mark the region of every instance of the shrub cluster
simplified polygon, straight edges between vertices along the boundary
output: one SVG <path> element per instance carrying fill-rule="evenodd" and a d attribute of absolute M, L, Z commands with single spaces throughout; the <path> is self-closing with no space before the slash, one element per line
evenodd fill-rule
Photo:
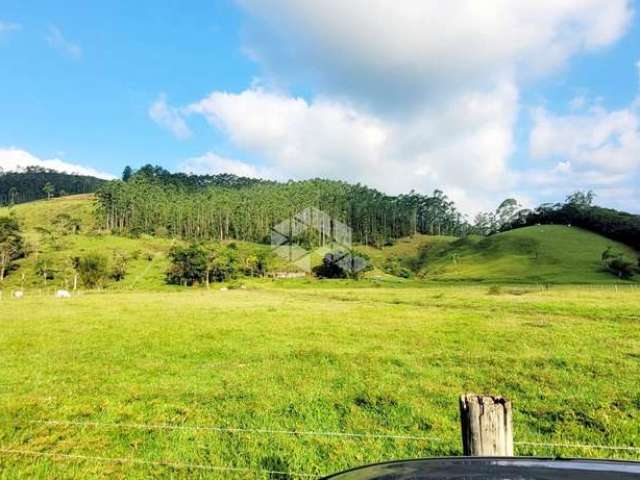
<path fill-rule="evenodd" d="M 317 266 L 313 269 L 313 273 L 319 278 L 344 279 L 360 279 L 364 273 L 373 269 L 369 257 L 365 254 L 356 251 L 352 249 L 337 249 L 325 255 L 321 264 Z"/>
<path fill-rule="evenodd" d="M 202 284 L 207 285 L 212 282 L 224 282 L 235 278 L 240 275 L 257 276 L 262 276 L 267 272 L 269 257 L 263 250 L 244 254 L 240 252 L 236 244 L 232 242 L 226 245 L 222 244 L 191 244 L 187 246 L 174 246 L 169 253 L 169 257 L 171 264 L 166 275 L 166 283 L 187 286 Z"/>
<path fill-rule="evenodd" d="M 620 278 L 625 279 L 631 278 L 640 268 L 640 259 L 638 265 L 631 259 L 626 256 L 621 252 L 613 249 L 612 247 L 608 247 L 602 254 L 601 259 L 606 269 Z"/>

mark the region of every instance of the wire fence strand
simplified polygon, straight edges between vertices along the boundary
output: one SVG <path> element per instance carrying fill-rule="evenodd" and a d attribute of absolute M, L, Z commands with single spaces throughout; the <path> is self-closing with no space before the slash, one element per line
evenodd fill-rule
<path fill-rule="evenodd" d="M 454 434 L 450 434 L 448 439 L 441 436 L 426 436 L 403 434 L 397 434 L 362 432 L 346 432 L 274 429 L 264 428 L 229 427 L 202 425 L 181 425 L 133 423 L 72 421 L 62 420 L 32 420 L 27 423 L 57 426 L 70 426 L 100 428 L 114 428 L 148 430 L 174 430 L 197 431 L 210 431 L 224 433 L 259 434 L 266 435 L 313 436 L 372 439 L 408 440 L 426 442 L 438 442 L 442 443 L 450 441 Z M 563 443 L 528 441 L 515 441 L 513 445 L 522 446 L 573 449 L 584 449 L 640 452 L 640 447 L 595 444 Z"/>
<path fill-rule="evenodd" d="M 599 445 L 570 443 L 550 443 L 540 442 L 521 441 L 517 442 L 514 442 L 514 445 L 555 448 L 574 449 L 590 449 L 627 451 L 640 452 L 640 447 L 628 446 Z"/>
<path fill-rule="evenodd" d="M 270 429 L 256 428 L 208 426 L 196 425 L 191 426 L 185 425 L 155 424 L 133 423 L 98 422 L 62 421 L 58 420 L 32 420 L 27 423 L 50 425 L 61 425 L 102 428 L 116 428 L 150 430 L 176 430 L 199 431 L 211 431 L 223 433 L 237 433 L 275 435 L 340 437 L 353 438 L 391 439 L 402 440 L 429 441 L 437 441 L 441 442 L 446 441 L 440 437 L 397 434 L 371 433 L 365 432 L 344 432 Z"/>
<path fill-rule="evenodd" d="M 54 453 L 48 452 L 41 452 L 28 450 L 0 448 L 0 454 L 44 457 L 59 460 L 91 461 L 105 463 L 162 467 L 180 470 L 204 470 L 208 471 L 250 473 L 273 475 L 286 475 L 304 478 L 317 478 L 319 475 L 305 473 L 278 471 L 259 469 L 254 469 L 246 467 L 218 466 L 213 465 L 190 463 L 179 463 L 167 461 L 154 461 L 132 458 L 125 458 L 94 456 L 75 454 Z"/>
<path fill-rule="evenodd" d="M 103 422 L 76 421 L 66 420 L 31 420 L 26 423 L 53 426 L 68 426 L 88 428 L 104 428 L 154 430 L 210 431 L 224 433 L 258 434 L 267 435 L 313 436 L 371 439 L 388 439 L 439 442 L 448 441 L 440 437 L 396 434 L 360 432 L 304 431 L 262 428 L 228 427 L 201 425 L 181 425 L 159 424 Z M 67 453 L 57 453 L 0 447 L 0 454 L 5 455 L 27 456 L 47 458 L 60 461 L 70 461 L 93 462 L 168 468 L 178 470 L 199 470 L 215 472 L 231 472 L 260 475 L 285 475 L 301 478 L 319 478 L 321 475 L 299 472 L 281 471 L 243 467 L 177 462 L 165 460 L 148 460 L 129 457 L 125 458 L 97 456 Z M 537 447 L 559 449 L 578 449 L 640 452 L 640 447 L 593 444 L 543 442 L 534 441 L 516 441 L 514 445 L 524 447 Z"/>

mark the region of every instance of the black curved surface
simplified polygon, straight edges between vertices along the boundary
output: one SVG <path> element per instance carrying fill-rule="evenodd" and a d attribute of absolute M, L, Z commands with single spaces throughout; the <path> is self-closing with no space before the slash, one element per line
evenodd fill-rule
<path fill-rule="evenodd" d="M 560 460 L 533 458 L 505 458 L 459 457 L 457 458 L 439 458 L 392 462 L 379 464 L 358 468 L 326 477 L 333 480 L 561 480 L 640 480 L 640 463 L 632 462 L 588 460 Z"/>

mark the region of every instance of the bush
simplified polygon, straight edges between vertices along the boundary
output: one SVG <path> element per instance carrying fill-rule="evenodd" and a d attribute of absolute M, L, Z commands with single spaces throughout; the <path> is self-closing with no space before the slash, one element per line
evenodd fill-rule
<path fill-rule="evenodd" d="M 270 263 L 270 253 L 263 250 L 258 251 L 245 255 L 242 260 L 242 269 L 244 275 L 253 277 L 258 276 L 265 276 L 269 269 Z"/>
<path fill-rule="evenodd" d="M 91 253 L 80 258 L 77 264 L 78 272 L 83 285 L 87 288 L 102 288 L 108 275 L 108 260 L 106 256 L 98 253 Z"/>
<path fill-rule="evenodd" d="M 171 264 L 166 277 L 167 283 L 188 286 L 199 284 L 207 284 L 211 282 L 222 282 L 234 278 L 238 272 L 239 255 L 235 244 L 231 243 L 227 246 L 215 245 L 207 248 L 201 245 L 193 244 L 186 247 L 174 246 L 169 253 Z"/>
<path fill-rule="evenodd" d="M 601 259 L 604 264 L 606 269 L 620 278 L 627 279 L 632 278 L 636 270 L 635 262 L 624 255 L 623 253 L 613 249 L 612 247 L 608 247 L 602 254 Z"/>
<path fill-rule="evenodd" d="M 325 255 L 321 264 L 317 266 L 313 269 L 313 273 L 319 278 L 342 279 L 346 278 L 353 279 L 359 279 L 366 271 L 370 271 L 372 268 L 369 257 L 354 250 L 338 249 Z"/>
<path fill-rule="evenodd" d="M 120 281 L 124 279 L 126 275 L 127 271 L 128 256 L 123 252 L 115 252 L 113 259 L 113 268 L 110 277 L 116 281 Z"/>
<path fill-rule="evenodd" d="M 173 246 L 168 255 L 171 263 L 166 275 L 166 283 L 187 286 L 205 282 L 207 277 L 207 253 L 205 249 L 198 245 L 194 244 L 186 247 Z"/>
<path fill-rule="evenodd" d="M 385 260 L 383 267 L 385 273 L 403 278 L 410 278 L 413 276 L 413 272 L 402 264 L 402 260 L 397 256 L 393 255 Z"/>
<path fill-rule="evenodd" d="M 81 220 L 73 217 L 65 213 L 61 213 L 56 216 L 52 222 L 53 226 L 56 227 L 60 234 L 65 235 L 74 234 L 74 235 L 79 233 L 82 227 Z"/>
<path fill-rule="evenodd" d="M 609 271 L 616 275 L 620 278 L 628 279 L 634 276 L 635 270 L 635 265 L 633 261 L 623 256 L 610 259 L 605 263 Z"/>
<path fill-rule="evenodd" d="M 238 272 L 238 264 L 239 256 L 236 244 L 232 243 L 225 247 L 217 245 L 209 249 L 207 258 L 208 268 L 208 282 L 221 282 L 235 278 Z"/>

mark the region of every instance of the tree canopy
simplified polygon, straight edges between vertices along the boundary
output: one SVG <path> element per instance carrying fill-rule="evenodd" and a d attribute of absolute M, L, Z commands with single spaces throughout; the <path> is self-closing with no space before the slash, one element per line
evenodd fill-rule
<path fill-rule="evenodd" d="M 76 194 L 93 193 L 105 181 L 94 177 L 64 173 L 44 168 L 31 166 L 19 172 L 4 172 L 0 170 L 0 205 L 18 204 L 50 197 Z"/>
<path fill-rule="evenodd" d="M 272 226 L 290 218 L 306 208 L 313 207 L 350 226 L 354 242 L 376 245 L 382 245 L 395 239 L 417 233 L 441 235 L 460 235 L 466 232 L 468 225 L 461 214 L 443 192 L 437 190 L 431 195 L 421 195 L 412 191 L 408 195 L 390 196 L 358 184 L 318 179 L 281 183 L 226 175 L 202 176 L 170 173 L 160 167 L 145 166 L 133 174 L 127 182 L 115 181 L 104 184 L 97 193 L 99 219 L 104 228 L 127 235 L 154 234 L 197 241 L 234 239 L 268 243 Z M 323 245 L 330 243 L 329 232 L 313 232 L 312 243 Z"/>

